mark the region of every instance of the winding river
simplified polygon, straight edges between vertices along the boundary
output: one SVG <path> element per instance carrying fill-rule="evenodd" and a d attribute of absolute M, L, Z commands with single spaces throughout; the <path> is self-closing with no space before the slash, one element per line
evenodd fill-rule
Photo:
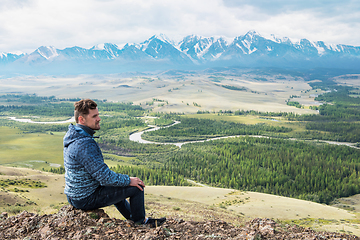
<path fill-rule="evenodd" d="M 69 120 L 53 122 L 35 122 L 30 119 L 18 119 L 15 117 L 9 117 L 10 120 L 12 120 L 20 122 L 30 123 L 45 124 L 55 124 L 70 123 L 75 122 L 75 117 L 70 118 Z"/>
<path fill-rule="evenodd" d="M 191 141 L 183 142 L 179 142 L 175 143 L 171 142 L 167 143 L 159 142 L 154 142 L 145 140 L 141 138 L 141 136 L 144 132 L 155 131 L 160 129 L 161 128 L 166 128 L 180 123 L 179 121 L 175 121 L 173 124 L 163 127 L 159 127 L 151 125 L 148 126 L 153 128 L 144 131 L 138 132 L 132 133 L 134 134 L 129 135 L 129 140 L 137 142 L 147 144 L 171 144 L 179 147 L 180 149 L 182 145 L 189 143 L 203 142 L 215 140 L 229 138 L 242 137 L 249 136 L 247 137 L 267 138 L 271 138 L 267 136 L 253 135 L 243 135 L 227 136 L 212 138 L 204 140 Z M 343 142 L 339 142 L 322 140 L 308 140 L 310 141 L 317 142 L 315 141 L 336 145 L 342 145 L 358 149 L 360 149 L 360 148 L 355 146 L 356 143 Z M 289 140 L 293 140 L 294 141 L 299 139 L 292 138 L 287 139 Z"/>
<path fill-rule="evenodd" d="M 170 143 L 154 142 L 145 140 L 141 138 L 141 136 L 144 132 L 160 130 L 158 129 L 162 128 L 166 128 L 180 123 L 179 121 L 175 121 L 173 124 L 163 127 L 159 127 L 151 125 L 148 126 L 153 128 L 143 131 L 134 133 L 128 136 L 131 141 L 147 144 L 171 144 L 179 147 L 180 149 L 182 145 L 189 143 L 192 143 L 209 141 L 228 138 L 243 137 L 246 135 L 225 136 L 207 139 L 205 140 L 190 141 L 184 142 Z M 9 117 L 10 120 L 14 120 L 14 121 L 30 123 L 45 124 L 53 124 L 70 123 L 75 122 L 75 118 L 73 117 L 65 121 L 51 122 L 35 122 L 30 119 L 18 119 L 14 117 Z M 359 149 L 360 149 L 360 148 L 355 146 L 356 143 L 340 142 L 333 141 L 319 140 L 310 140 L 313 141 L 317 141 L 330 144 L 339 145 L 343 145 L 354 148 Z M 252 135 L 248 135 L 246 136 L 253 137 L 264 138 L 268 138 L 270 137 L 264 136 Z M 296 140 L 298 139 L 291 138 L 288 140 Z"/>
<path fill-rule="evenodd" d="M 161 128 L 165 128 L 173 126 L 180 123 L 179 121 L 176 121 L 172 124 L 164 127 L 159 127 L 151 125 L 147 125 L 150 127 L 152 127 L 153 128 L 144 131 L 138 132 L 132 133 L 134 134 L 129 135 L 129 139 L 132 141 L 141 143 L 154 144 L 172 144 L 177 146 L 181 148 L 182 145 L 190 142 L 169 143 L 163 143 L 148 141 L 141 138 L 141 135 L 145 132 L 155 131 L 160 129 Z"/>

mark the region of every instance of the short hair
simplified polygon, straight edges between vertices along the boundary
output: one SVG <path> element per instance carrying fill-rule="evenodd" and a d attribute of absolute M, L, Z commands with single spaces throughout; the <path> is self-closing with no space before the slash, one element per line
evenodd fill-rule
<path fill-rule="evenodd" d="M 79 116 L 83 116 L 84 117 L 89 114 L 89 109 L 96 109 L 97 107 L 97 106 L 96 102 L 90 99 L 83 99 L 79 101 L 74 103 L 75 110 L 74 111 L 74 115 L 76 123 L 78 123 L 78 120 Z"/>

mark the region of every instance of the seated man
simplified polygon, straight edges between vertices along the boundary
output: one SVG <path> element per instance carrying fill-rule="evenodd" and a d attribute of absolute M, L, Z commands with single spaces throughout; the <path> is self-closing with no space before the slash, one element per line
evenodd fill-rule
<path fill-rule="evenodd" d="M 100 148 L 93 138 L 94 131 L 100 129 L 100 120 L 97 104 L 88 98 L 75 103 L 75 109 L 74 113 L 76 122 L 75 126 L 70 124 L 67 132 L 64 138 L 64 156 L 65 178 L 65 193 L 70 204 L 76 208 L 86 210 L 90 210 L 112 205 L 114 205 L 125 218 L 133 221 L 138 224 L 148 224 L 152 227 L 158 226 L 165 222 L 166 218 L 154 219 L 145 217 L 144 196 L 144 185 L 143 181 L 136 177 L 131 177 L 111 171 L 105 163 Z M 125 199 L 130 198 L 130 203 Z"/>

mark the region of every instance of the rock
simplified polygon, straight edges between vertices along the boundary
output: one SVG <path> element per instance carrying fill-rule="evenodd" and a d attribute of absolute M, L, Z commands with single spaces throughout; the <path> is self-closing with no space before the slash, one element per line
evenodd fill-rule
<path fill-rule="evenodd" d="M 289 225 L 281 226 L 273 220 L 256 218 L 248 222 L 243 227 L 236 227 L 223 221 L 218 221 L 214 220 L 203 222 L 187 221 L 176 219 L 168 219 L 163 225 L 156 228 L 152 228 L 136 225 L 130 221 L 115 219 L 110 219 L 106 213 L 101 209 L 90 211 L 83 211 L 68 205 L 61 208 L 58 213 L 41 216 L 33 213 L 29 213 L 25 211 L 16 216 L 6 217 L 1 218 L 0 223 L 0 239 L 146 239 L 150 240 L 155 239 L 232 239 L 345 239 L 349 240 L 354 239 L 360 239 L 356 236 L 338 233 L 324 232 L 317 232 L 310 229 L 294 225 Z"/>
<path fill-rule="evenodd" d="M 7 212 L 3 212 L 2 214 L 1 212 L 0 219 L 7 218 L 8 217 L 8 213 Z"/>

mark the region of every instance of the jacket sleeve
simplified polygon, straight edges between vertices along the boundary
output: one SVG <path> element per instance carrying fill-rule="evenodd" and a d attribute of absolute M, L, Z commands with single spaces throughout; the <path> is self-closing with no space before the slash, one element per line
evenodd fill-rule
<path fill-rule="evenodd" d="M 84 140 L 82 144 L 80 144 L 78 153 L 81 164 L 83 165 L 87 172 L 103 186 L 117 186 L 122 187 L 129 186 L 130 182 L 130 176 L 123 174 L 119 174 L 112 171 L 109 168 L 104 162 L 103 156 L 99 147 L 95 141 L 91 138 L 86 139 L 88 140 Z"/>

